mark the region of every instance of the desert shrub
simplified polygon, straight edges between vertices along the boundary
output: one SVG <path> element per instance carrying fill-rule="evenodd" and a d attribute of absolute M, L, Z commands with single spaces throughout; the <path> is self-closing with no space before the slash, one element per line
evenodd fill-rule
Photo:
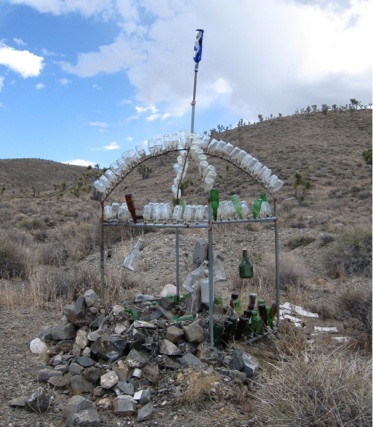
<path fill-rule="evenodd" d="M 298 247 L 306 246 L 316 240 L 313 236 L 305 234 L 300 234 L 302 235 L 297 235 L 291 238 L 287 241 L 285 245 L 291 250 L 295 249 Z"/>
<path fill-rule="evenodd" d="M 49 242 L 38 246 L 37 252 L 38 256 L 38 260 L 40 264 L 44 265 L 48 265 L 58 267 L 65 266 L 69 258 L 69 252 L 65 244 L 66 243 L 61 242 L 57 243 L 53 242 Z"/>
<path fill-rule="evenodd" d="M 370 426 L 372 421 L 371 388 L 371 361 L 343 351 L 327 354 L 307 348 L 302 351 L 295 351 L 292 355 L 279 351 L 280 361 L 272 365 L 272 369 L 265 370 L 258 378 L 253 396 L 258 403 L 256 411 L 259 415 L 260 426 L 316 426 L 320 427 L 339 426 Z"/>
<path fill-rule="evenodd" d="M 323 260 L 324 265 L 330 277 L 334 278 L 352 275 L 360 275 L 371 276 L 372 260 L 372 235 L 370 227 L 355 226 L 347 229 L 336 237 L 335 245 L 325 250 Z"/>
<path fill-rule="evenodd" d="M 181 399 L 181 403 L 193 406 L 201 406 L 207 401 L 213 400 L 214 394 L 214 384 L 219 381 L 219 376 L 200 371 L 195 371 L 190 373 L 187 387 Z M 215 391 L 215 398 L 217 397 Z"/>
<path fill-rule="evenodd" d="M 362 153 L 364 159 L 367 164 L 372 164 L 372 148 L 369 148 Z"/>
<path fill-rule="evenodd" d="M 18 277 L 25 278 L 27 275 L 27 260 L 26 255 L 22 249 L 7 239 L 3 237 L 0 240 L 0 278 L 9 279 L 13 277 Z"/>
<path fill-rule="evenodd" d="M 40 218 L 36 217 L 32 217 L 34 218 L 26 218 L 19 223 L 19 227 L 22 229 L 29 230 L 36 230 L 41 229 L 45 227 L 45 224 Z"/>
<path fill-rule="evenodd" d="M 338 309 L 339 317 L 346 321 L 347 325 L 352 331 L 353 338 L 360 347 L 364 347 L 371 348 L 372 338 L 372 290 L 371 283 L 367 281 L 360 281 L 357 283 L 350 283 L 342 288 L 338 296 Z"/>

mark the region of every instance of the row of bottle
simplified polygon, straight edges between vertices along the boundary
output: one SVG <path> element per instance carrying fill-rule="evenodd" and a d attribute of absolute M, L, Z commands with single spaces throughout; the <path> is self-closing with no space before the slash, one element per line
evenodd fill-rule
<path fill-rule="evenodd" d="M 253 293 L 249 294 L 249 303 L 247 309 L 242 312 L 241 304 L 237 293 L 233 292 L 231 296 L 230 306 L 232 315 L 225 319 L 224 322 L 214 322 L 214 342 L 217 347 L 221 345 L 225 346 L 234 339 L 237 340 L 248 339 L 260 336 L 270 330 L 274 329 L 275 320 L 277 313 L 277 304 L 272 302 L 271 306 L 267 306 L 264 299 L 259 299 L 256 307 L 257 294 Z"/>
<path fill-rule="evenodd" d="M 143 146 L 136 145 L 135 149 L 132 148 L 122 153 L 121 157 L 110 165 L 108 170 L 97 180 L 93 184 L 97 191 L 105 194 L 108 190 L 109 191 L 127 174 L 141 161 L 143 161 L 146 157 L 160 154 L 164 151 L 177 150 L 186 150 L 195 142 L 199 144 L 205 143 L 210 141 L 209 136 L 202 136 L 198 134 L 190 133 L 185 130 L 181 130 L 180 132 L 169 135 L 170 134 L 166 134 L 161 138 L 151 139 L 147 141 L 147 146 L 149 153 L 146 152 Z"/>
<path fill-rule="evenodd" d="M 200 222 L 208 219 L 208 209 L 207 205 L 187 205 L 184 200 L 173 208 L 169 203 L 160 203 L 150 202 L 143 207 L 142 215 L 145 222 L 162 223 L 166 223 L 169 221 L 178 222 L 183 220 L 188 223 L 192 221 Z M 245 200 L 240 201 L 237 195 L 233 195 L 229 201 L 222 201 L 219 205 L 217 212 L 216 220 L 232 220 L 245 219 L 249 218 L 250 210 L 248 204 Z M 132 196 L 130 200 L 131 206 L 131 210 L 127 202 L 121 204 L 114 202 L 110 205 L 104 205 L 104 221 L 109 222 L 113 221 L 126 222 L 133 220 L 136 224 L 136 210 Z M 260 217 L 270 216 L 271 212 L 267 202 L 267 210 L 263 209 L 262 204 L 258 207 L 253 205 L 253 218 Z M 126 200 L 129 198 L 127 194 Z"/>
<path fill-rule="evenodd" d="M 191 156 L 198 164 L 199 174 L 203 180 L 205 191 L 209 191 L 213 186 L 214 181 L 217 175 L 213 166 L 208 164 L 205 153 L 216 155 L 226 158 L 248 173 L 259 182 L 271 193 L 279 191 L 282 187 L 284 183 L 271 170 L 245 151 L 222 140 L 211 139 L 206 135 L 202 136 L 198 134 L 191 133 L 181 130 L 178 134 L 164 135 L 163 138 L 157 138 L 153 140 L 149 140 L 147 144 L 149 150 L 150 156 L 162 153 L 163 151 L 176 150 L 185 150 L 190 149 Z M 121 157 L 117 161 L 112 163 L 107 171 L 99 179 L 94 182 L 94 187 L 100 192 L 104 194 L 109 191 L 129 172 L 141 161 L 145 159 L 148 155 L 143 147 L 137 145 L 135 149 L 130 149 L 123 153 Z M 184 176 L 185 170 L 183 156 L 178 163 L 181 168 L 181 172 Z M 179 185 L 171 187 L 176 198 L 178 195 Z M 177 179 L 178 177 L 179 170 L 177 170 Z M 210 171 L 213 173 L 207 176 Z"/>

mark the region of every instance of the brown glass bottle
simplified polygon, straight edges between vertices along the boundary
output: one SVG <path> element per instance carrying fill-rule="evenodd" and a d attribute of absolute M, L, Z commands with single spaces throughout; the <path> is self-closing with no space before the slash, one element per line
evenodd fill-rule
<path fill-rule="evenodd" d="M 266 328 L 268 326 L 268 322 L 267 313 L 265 302 L 264 300 L 259 300 L 258 303 L 258 311 L 263 323 L 263 326 Z"/>
<path fill-rule="evenodd" d="M 135 224 L 137 222 L 136 215 L 136 211 L 134 202 L 132 194 L 126 194 L 125 197 L 128 209 L 131 214 L 132 218 Z"/>
<path fill-rule="evenodd" d="M 255 309 L 256 300 L 257 296 L 258 295 L 254 293 L 250 293 L 249 295 L 249 299 L 248 310 L 252 311 L 253 310 Z"/>

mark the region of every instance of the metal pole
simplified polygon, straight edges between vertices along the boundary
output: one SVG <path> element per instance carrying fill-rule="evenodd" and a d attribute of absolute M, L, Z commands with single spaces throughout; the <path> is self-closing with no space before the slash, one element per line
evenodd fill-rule
<path fill-rule="evenodd" d="M 278 199 L 274 198 L 274 216 L 276 219 L 274 220 L 275 232 L 275 263 L 276 285 L 276 294 L 277 316 L 277 328 L 278 330 L 280 319 L 280 288 L 279 267 L 279 248 L 278 227 L 277 206 L 277 200 Z"/>
<path fill-rule="evenodd" d="M 179 230 L 180 229 L 176 228 L 175 233 L 175 241 L 176 251 L 175 249 L 176 255 L 176 294 L 179 300 L 180 296 L 180 292 L 179 275 Z"/>
<path fill-rule="evenodd" d="M 212 235 L 212 216 L 211 201 L 209 197 L 208 199 L 208 249 L 209 271 L 209 323 L 210 337 L 210 341 L 212 348 L 214 345 L 214 320 L 213 316 L 214 312 L 214 295 L 213 272 L 213 258 Z"/>
<path fill-rule="evenodd" d="M 100 252 L 100 264 L 101 284 L 101 297 L 104 302 L 105 293 L 105 289 L 104 268 L 104 227 L 103 223 L 104 217 L 104 202 L 101 202 L 102 215 L 101 220 L 101 231 Z"/>
<path fill-rule="evenodd" d="M 193 98 L 191 104 L 192 108 L 191 125 L 191 133 L 194 133 L 194 124 L 195 114 L 196 96 L 197 80 L 197 78 L 199 63 L 198 61 L 195 65 L 194 83 L 193 94 Z"/>

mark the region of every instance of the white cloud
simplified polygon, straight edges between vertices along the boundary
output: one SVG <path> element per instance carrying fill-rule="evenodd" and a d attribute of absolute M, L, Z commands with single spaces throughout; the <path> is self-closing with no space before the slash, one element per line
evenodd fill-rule
<path fill-rule="evenodd" d="M 60 77 L 59 82 L 61 86 L 66 86 L 70 84 L 71 82 L 70 80 L 64 77 L 62 78 L 61 79 Z"/>
<path fill-rule="evenodd" d="M 83 166 L 85 167 L 90 166 L 94 166 L 95 164 L 94 162 L 86 160 L 80 159 L 74 159 L 76 160 L 65 161 L 61 163 L 67 164 L 79 166 Z"/>
<path fill-rule="evenodd" d="M 103 129 L 107 128 L 109 125 L 108 123 L 104 122 L 98 122 L 94 121 L 96 122 L 90 122 L 89 125 L 93 127 L 97 127 Z"/>
<path fill-rule="evenodd" d="M 114 141 L 110 143 L 110 144 L 103 147 L 103 150 L 107 151 L 118 150 L 121 148 L 119 144 L 116 142 Z"/>
<path fill-rule="evenodd" d="M 0 76 L 0 92 L 1 92 L 4 82 L 5 78 L 2 76 Z"/>
<path fill-rule="evenodd" d="M 19 46 L 25 46 L 27 45 L 23 40 L 18 38 L 14 38 L 13 41 Z"/>
<path fill-rule="evenodd" d="M 0 64 L 5 66 L 20 74 L 23 78 L 34 77 L 39 75 L 43 67 L 43 58 L 25 50 L 17 50 L 4 44 L 0 42 Z"/>
<path fill-rule="evenodd" d="M 44 89 L 45 87 L 46 86 L 42 83 L 37 83 L 39 84 L 36 84 L 35 88 L 38 90 Z"/>

